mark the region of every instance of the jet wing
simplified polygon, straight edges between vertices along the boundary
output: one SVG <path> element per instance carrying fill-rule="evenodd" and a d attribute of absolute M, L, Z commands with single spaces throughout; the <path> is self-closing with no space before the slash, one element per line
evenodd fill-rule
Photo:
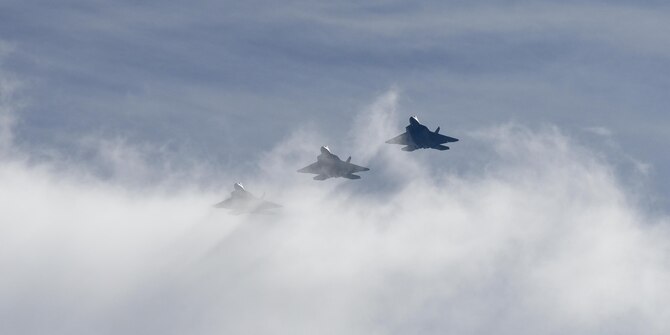
<path fill-rule="evenodd" d="M 444 143 L 455 142 L 459 141 L 458 139 L 437 133 L 431 132 L 431 139 L 436 142 L 440 143 Z"/>
<path fill-rule="evenodd" d="M 312 164 L 311 164 L 308 166 L 298 170 L 297 172 L 303 173 L 307 173 L 320 174 L 320 162 L 316 162 Z"/>
<path fill-rule="evenodd" d="M 232 207 L 233 200 L 232 198 L 228 198 L 214 205 L 214 207 L 220 208 L 224 208 L 228 209 Z"/>
<path fill-rule="evenodd" d="M 386 143 L 392 144 L 396 144 L 407 145 L 411 144 L 409 136 L 407 132 L 404 133 L 395 137 L 391 139 L 386 141 Z"/>

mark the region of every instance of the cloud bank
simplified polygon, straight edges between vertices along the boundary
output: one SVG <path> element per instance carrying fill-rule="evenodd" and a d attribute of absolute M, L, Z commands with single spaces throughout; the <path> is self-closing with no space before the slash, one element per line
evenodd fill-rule
<path fill-rule="evenodd" d="M 670 328 L 670 239 L 667 216 L 650 213 L 637 193 L 618 177 L 614 166 L 597 151 L 574 141 L 555 128 L 531 128 L 514 123 L 470 131 L 447 153 L 421 151 L 411 155 L 382 142 L 399 130 L 405 119 L 398 116 L 397 93 L 391 90 L 362 112 L 353 122 L 350 135 L 330 146 L 341 157 L 353 153 L 354 159 L 373 169 L 359 181 L 314 181 L 293 171 L 309 162 L 325 139 L 307 125 L 259 157 L 257 173 L 244 181 L 249 190 L 285 205 L 276 216 L 231 216 L 210 206 L 230 191 L 204 188 L 195 182 L 178 187 L 129 187 L 115 179 L 103 180 L 88 176 L 73 163 L 65 170 L 48 163 L 31 163 L 27 151 L 4 156 L 0 169 L 0 331 L 9 334 L 317 334 L 666 334 Z M 451 167 L 449 159 L 469 143 L 480 150 L 467 153 L 472 156 L 469 170 Z M 236 176 L 224 174 L 226 185 L 232 185 Z M 368 143 L 355 149 L 352 143 Z"/>

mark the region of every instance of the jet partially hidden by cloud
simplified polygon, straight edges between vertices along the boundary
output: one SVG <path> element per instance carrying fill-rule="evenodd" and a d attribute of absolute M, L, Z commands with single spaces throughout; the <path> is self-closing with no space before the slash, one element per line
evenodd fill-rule
<path fill-rule="evenodd" d="M 332 154 L 327 146 L 323 146 L 320 148 L 321 154 L 317 156 L 317 162 L 310 165 L 297 171 L 301 173 L 307 173 L 318 174 L 312 179 L 317 180 L 324 180 L 333 177 L 342 177 L 350 179 L 360 179 L 361 177 L 353 173 L 368 171 L 370 169 L 350 163 L 352 157 L 349 157 L 346 161 L 342 161 L 337 155 Z"/>
<path fill-rule="evenodd" d="M 242 184 L 235 182 L 233 191 L 230 197 L 214 205 L 214 207 L 221 208 L 230 209 L 232 214 L 237 215 L 247 213 L 253 213 L 257 214 L 264 213 L 268 213 L 273 209 L 279 208 L 281 206 L 275 203 L 267 201 L 257 197 L 245 190 Z"/>
<path fill-rule="evenodd" d="M 449 147 L 441 144 L 452 142 L 456 142 L 458 139 L 439 134 L 440 126 L 433 132 L 419 122 L 417 116 L 412 116 L 409 120 L 410 124 L 406 128 L 406 132 L 391 139 L 385 142 L 391 144 L 397 144 L 406 145 L 401 149 L 404 151 L 412 151 L 419 149 L 431 148 L 443 151 L 449 149 Z"/>

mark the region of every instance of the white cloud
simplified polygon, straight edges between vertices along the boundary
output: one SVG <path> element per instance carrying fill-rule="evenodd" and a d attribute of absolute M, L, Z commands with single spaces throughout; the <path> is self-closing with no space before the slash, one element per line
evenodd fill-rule
<path fill-rule="evenodd" d="M 261 158 L 267 165 L 252 190 L 269 189 L 268 198 L 286 206 L 277 216 L 229 216 L 210 207 L 222 195 L 186 188 L 171 194 L 161 189 L 130 189 L 108 182 L 82 180 L 73 173 L 54 172 L 48 165 L 32 166 L 12 160 L 0 166 L 0 298 L 0 325 L 3 333 L 192 334 L 286 334 L 305 333 L 334 334 L 457 333 L 461 334 L 614 333 L 665 334 L 670 328 L 670 278 L 668 218 L 648 213 L 637 204 L 607 162 L 553 128 L 537 130 L 518 125 L 504 125 L 473 132 L 469 139 L 491 148 L 496 154 L 486 169 L 467 173 L 427 169 L 394 146 L 379 146 L 359 152 L 361 158 L 376 160 L 377 172 L 397 181 L 398 187 L 387 192 L 358 192 L 347 185 L 365 188 L 367 175 L 362 180 L 315 182 L 291 170 L 312 154 L 304 144 L 306 139 L 317 140 L 319 136 L 304 129 Z M 397 107 L 393 93 L 388 93 L 357 119 L 354 129 L 363 129 L 365 121 L 387 125 L 402 124 L 393 114 Z M 372 128 L 363 137 L 373 140 L 394 130 Z M 113 157 L 124 158 L 122 145 L 113 149 Z M 283 176 L 283 181 L 271 181 L 271 176 Z M 408 178 L 405 167 L 415 172 Z"/>
<path fill-rule="evenodd" d="M 601 136 L 606 137 L 610 137 L 613 135 L 613 131 L 606 127 L 598 126 L 593 126 L 591 127 L 585 127 L 584 130 L 590 133 Z"/>

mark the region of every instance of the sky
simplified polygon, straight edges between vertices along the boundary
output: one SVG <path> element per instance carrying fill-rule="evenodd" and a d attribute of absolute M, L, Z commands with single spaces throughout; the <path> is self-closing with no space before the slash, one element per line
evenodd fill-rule
<path fill-rule="evenodd" d="M 670 142 L 670 96 L 670 7 L 662 1 L 428 1 L 417 2 L 205 1 L 187 4 L 179 1 L 0 1 L 0 222 L 0 332 L 16 334 L 221 334 L 397 334 L 416 333 L 431 334 L 666 334 L 670 328 L 670 265 L 669 252 L 670 164 L 665 144 Z M 412 114 L 430 128 L 460 139 L 449 151 L 403 152 L 383 141 L 401 133 Z M 323 144 L 336 154 L 371 169 L 358 180 L 315 181 L 294 171 L 313 162 Z M 211 206 L 228 195 L 234 182 L 242 182 L 250 192 L 284 205 L 275 215 L 232 215 Z"/>

